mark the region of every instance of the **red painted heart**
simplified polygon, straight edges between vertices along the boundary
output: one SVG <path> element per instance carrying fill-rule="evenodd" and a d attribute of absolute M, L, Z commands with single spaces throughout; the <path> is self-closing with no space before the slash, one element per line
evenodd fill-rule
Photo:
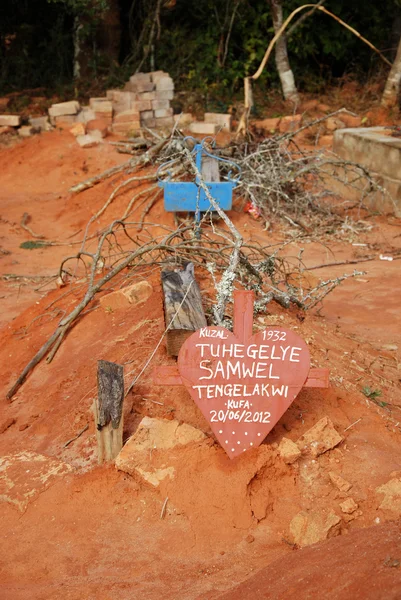
<path fill-rule="evenodd" d="M 249 321 L 249 307 L 243 307 L 242 326 L 234 324 L 235 335 L 222 327 L 206 327 L 196 332 L 185 341 L 179 353 L 178 366 L 183 383 L 209 423 L 217 439 L 231 459 L 252 448 L 259 446 L 297 396 L 307 379 L 310 367 L 310 355 L 306 343 L 293 331 L 273 326 L 252 336 L 252 312 Z"/>

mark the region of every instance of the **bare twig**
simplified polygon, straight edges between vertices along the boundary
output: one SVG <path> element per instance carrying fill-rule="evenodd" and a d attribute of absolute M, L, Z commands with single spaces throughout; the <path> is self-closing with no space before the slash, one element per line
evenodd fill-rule
<path fill-rule="evenodd" d="M 84 428 L 80 431 L 72 438 L 66 442 L 63 446 L 63 448 L 67 447 L 69 445 L 74 441 L 80 437 L 84 432 L 88 430 L 89 426 L 87 423 Z"/>

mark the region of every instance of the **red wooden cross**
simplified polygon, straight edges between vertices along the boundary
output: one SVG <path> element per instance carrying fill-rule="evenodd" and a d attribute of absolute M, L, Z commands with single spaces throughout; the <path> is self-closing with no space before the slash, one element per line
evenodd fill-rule
<path fill-rule="evenodd" d="M 184 343 L 179 353 L 177 366 L 157 367 L 153 372 L 154 385 L 184 385 L 208 421 L 215 435 L 231 459 L 260 444 L 291 404 L 303 387 L 329 387 L 329 371 L 325 369 L 310 369 L 310 358 L 307 344 L 295 332 L 278 326 L 271 326 L 253 335 L 253 315 L 254 293 L 247 291 L 234 291 L 234 304 L 233 334 L 223 327 L 205 327 L 195 332 Z"/>

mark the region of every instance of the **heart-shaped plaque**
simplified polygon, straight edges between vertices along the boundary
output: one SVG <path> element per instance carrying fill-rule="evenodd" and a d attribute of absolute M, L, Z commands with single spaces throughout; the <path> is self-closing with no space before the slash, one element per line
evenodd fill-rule
<path fill-rule="evenodd" d="M 178 359 L 178 367 L 183 383 L 209 423 L 217 439 L 231 459 L 252 448 L 259 446 L 297 396 L 307 379 L 310 367 L 310 355 L 306 343 L 293 331 L 280 327 L 272 326 L 252 336 L 253 308 L 253 292 L 234 292 L 234 334 L 222 327 L 205 327 L 197 331 L 187 339 L 181 348 Z"/>

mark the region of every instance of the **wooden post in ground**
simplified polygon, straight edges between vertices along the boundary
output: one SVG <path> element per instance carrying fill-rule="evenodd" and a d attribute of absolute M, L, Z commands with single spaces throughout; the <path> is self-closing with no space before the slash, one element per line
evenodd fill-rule
<path fill-rule="evenodd" d="M 161 274 L 164 298 L 165 320 L 166 328 L 171 323 L 168 331 L 166 335 L 167 347 L 167 351 L 170 356 L 177 356 L 182 345 L 187 338 L 195 331 L 207 325 L 206 319 L 202 305 L 200 290 L 194 276 L 194 268 L 192 263 L 188 263 L 183 271 L 163 270 Z"/>
<path fill-rule="evenodd" d="M 94 403 L 94 411 L 98 452 L 98 462 L 100 464 L 114 460 L 122 448 L 123 436 L 123 411 L 124 389 L 123 366 L 108 361 L 100 360 L 98 363 L 98 395 Z"/>

